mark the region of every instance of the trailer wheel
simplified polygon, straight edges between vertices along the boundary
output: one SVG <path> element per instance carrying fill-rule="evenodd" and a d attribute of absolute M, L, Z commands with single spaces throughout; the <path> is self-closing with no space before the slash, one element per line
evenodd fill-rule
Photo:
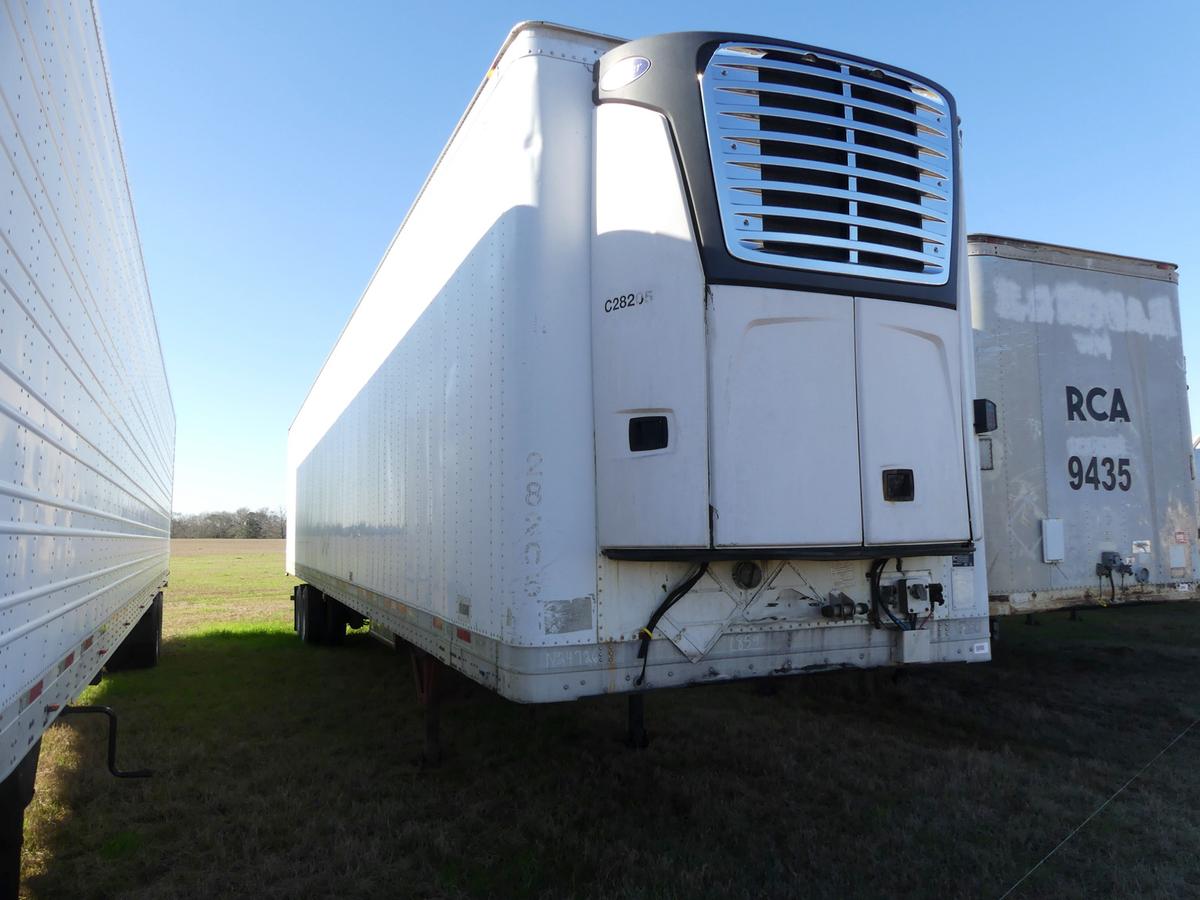
<path fill-rule="evenodd" d="M 159 592 L 143 615 L 110 658 L 106 666 L 111 671 L 152 668 L 158 664 L 161 646 L 163 595 Z"/>
<path fill-rule="evenodd" d="M 340 645 L 344 639 L 348 622 L 348 611 L 344 605 L 330 597 L 325 597 L 324 604 L 324 643 L 331 645 Z"/>
<path fill-rule="evenodd" d="M 325 621 L 325 601 L 322 594 L 310 585 L 304 584 L 299 586 L 296 601 L 298 633 L 302 641 L 309 644 L 319 644 L 323 642 Z"/>

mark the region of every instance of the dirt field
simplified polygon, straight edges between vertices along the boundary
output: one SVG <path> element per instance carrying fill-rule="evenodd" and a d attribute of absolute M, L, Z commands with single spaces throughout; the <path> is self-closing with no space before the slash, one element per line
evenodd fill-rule
<path fill-rule="evenodd" d="M 652 747 L 633 753 L 621 744 L 624 702 L 615 697 L 548 707 L 518 707 L 459 679 L 442 714 L 447 763 L 431 772 L 417 766 L 422 727 L 406 660 L 359 633 L 337 649 L 304 647 L 293 634 L 280 542 L 176 542 L 167 599 L 163 656 L 158 669 L 108 677 L 83 700 L 111 704 L 122 714 L 121 764 L 155 768 L 150 782 L 117 781 L 106 775 L 100 726 L 74 720 L 47 733 L 35 801 L 27 817 L 26 893 L 34 897 L 382 896 L 457 897 L 998 897 L 1200 715 L 1200 605 L 1137 607 L 1042 617 L 1036 628 L 1005 620 L 993 664 L 911 669 L 897 682 L 829 674 L 786 679 L 771 696 L 740 683 L 655 694 L 646 700 Z M 1012 894 L 1017 897 L 1200 896 L 1200 724 L 1178 741 Z"/>

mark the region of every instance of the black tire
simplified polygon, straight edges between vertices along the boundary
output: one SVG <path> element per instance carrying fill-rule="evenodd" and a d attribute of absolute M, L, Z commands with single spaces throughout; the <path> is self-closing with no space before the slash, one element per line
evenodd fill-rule
<path fill-rule="evenodd" d="M 161 646 L 163 595 L 159 592 L 145 612 L 110 658 L 106 666 L 109 671 L 152 668 L 158 664 Z"/>
<path fill-rule="evenodd" d="M 326 644 L 334 646 L 342 644 L 346 634 L 348 615 L 348 610 L 339 602 L 326 596 L 324 604 L 325 608 L 324 639 Z"/>
<path fill-rule="evenodd" d="M 309 644 L 319 644 L 324 643 L 326 619 L 326 604 L 324 596 L 309 584 L 299 585 L 296 602 L 298 633 L 302 641 Z"/>

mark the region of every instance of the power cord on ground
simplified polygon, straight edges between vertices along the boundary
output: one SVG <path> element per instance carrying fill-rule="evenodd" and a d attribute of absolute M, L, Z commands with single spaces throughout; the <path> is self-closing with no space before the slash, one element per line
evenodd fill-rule
<path fill-rule="evenodd" d="M 1178 734 L 1148 762 L 1130 778 L 1085 819 L 1077 826 L 1016 882 L 997 899 L 1005 900 L 1038 869 L 1105 808 L 1132 783 L 1146 771 L 1173 746 L 1187 734 L 1195 725 L 1200 724 L 1200 718 L 1192 722 Z"/>

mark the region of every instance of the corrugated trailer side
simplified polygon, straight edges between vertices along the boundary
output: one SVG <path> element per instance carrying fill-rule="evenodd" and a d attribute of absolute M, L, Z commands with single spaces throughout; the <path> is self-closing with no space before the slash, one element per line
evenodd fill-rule
<path fill-rule="evenodd" d="M 578 646 L 595 642 L 596 542 L 588 309 L 591 159 L 593 63 L 613 42 L 542 22 L 514 29 L 398 232 L 289 430 L 288 570 L 395 634 L 443 648 L 470 676 L 506 691 L 499 647 L 507 642 L 532 655 L 545 646 Z"/>
<path fill-rule="evenodd" d="M 1194 598 L 1193 559 L 1197 528 L 1186 377 L 1180 326 L 1176 267 L 1172 264 L 991 235 L 972 235 L 968 240 L 978 391 L 998 403 L 1000 429 L 980 439 L 992 615 L 1135 600 Z"/>
<path fill-rule="evenodd" d="M 161 591 L 168 574 L 175 422 L 126 174 L 96 12 L 88 2 L 5 2 L 0 20 L 0 252 L 0 538 L 5 546 L 0 587 L 0 825 L 0 863 L 10 887 L 19 855 L 21 813 L 31 794 L 41 734 L 108 662 L 151 666 L 156 659 L 161 626 Z"/>

